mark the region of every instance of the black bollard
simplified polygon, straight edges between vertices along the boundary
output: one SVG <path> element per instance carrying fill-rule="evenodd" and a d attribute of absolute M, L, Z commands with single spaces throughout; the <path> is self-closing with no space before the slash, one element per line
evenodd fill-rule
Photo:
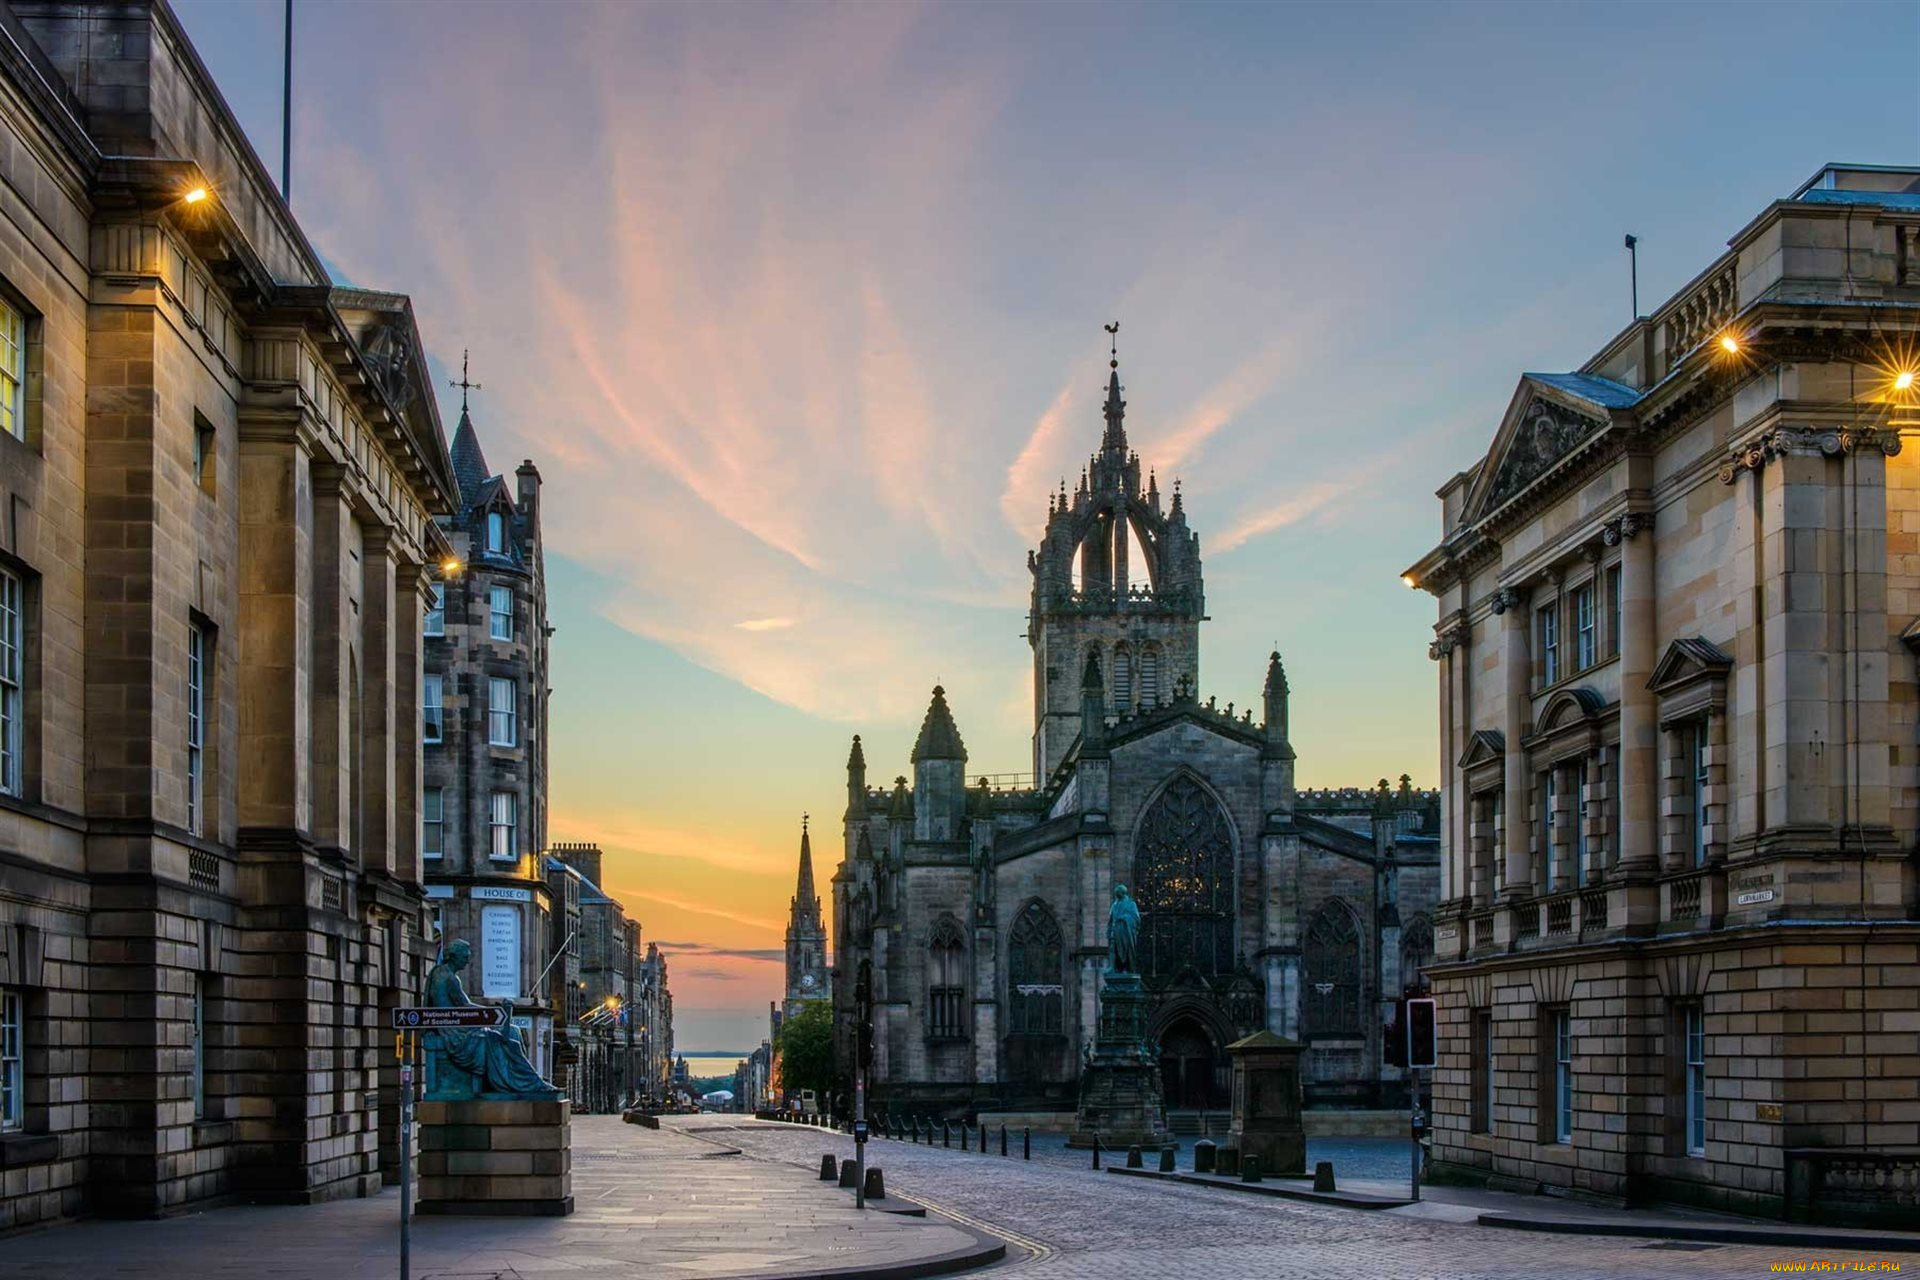
<path fill-rule="evenodd" d="M 841 1164 L 838 1182 L 839 1186 L 846 1189 L 854 1189 L 857 1185 L 858 1167 L 854 1161 L 846 1161 Z"/>
<path fill-rule="evenodd" d="M 1214 1173 L 1216 1168 L 1215 1160 L 1216 1144 L 1207 1139 L 1201 1139 L 1195 1143 L 1193 1151 L 1193 1173 Z"/>
<path fill-rule="evenodd" d="M 866 1170 L 866 1177 L 864 1192 L 865 1199 L 871 1201 L 885 1199 L 883 1171 L 878 1167 L 871 1167 Z"/>
<path fill-rule="evenodd" d="M 1240 1162 L 1240 1178 L 1243 1183 L 1258 1183 L 1262 1180 L 1261 1176 L 1259 1159 L 1256 1155 L 1250 1153 L 1242 1155 Z"/>
<path fill-rule="evenodd" d="M 987 1152 L 987 1130 L 983 1120 L 979 1126 L 979 1153 L 984 1154 Z"/>
<path fill-rule="evenodd" d="M 1315 1192 L 1331 1193 L 1336 1191 L 1334 1168 L 1332 1161 L 1320 1161 L 1316 1163 L 1313 1188 Z"/>
<path fill-rule="evenodd" d="M 1098 1171 L 1101 1167 L 1100 1163 L 1101 1145 L 1099 1137 L 1097 1133 L 1093 1134 L 1091 1168 Z"/>
<path fill-rule="evenodd" d="M 1239 1171 L 1240 1150 L 1236 1147 L 1229 1145 L 1218 1149 L 1215 1157 L 1217 1174 L 1228 1177 L 1237 1176 Z"/>
<path fill-rule="evenodd" d="M 837 1163 L 834 1155 L 828 1153 L 822 1155 L 818 1177 L 821 1181 L 834 1181 L 838 1176 Z"/>
<path fill-rule="evenodd" d="M 918 1145 L 920 1140 L 920 1131 L 917 1119 L 915 1119 L 912 1125 L 911 1140 L 914 1145 Z"/>
<path fill-rule="evenodd" d="M 1008 1137 L 1006 1125 L 1003 1123 L 1000 1135 L 1000 1150 L 999 1154 L 1003 1157 L 1007 1156 L 1008 1152 Z"/>
<path fill-rule="evenodd" d="M 1159 1173 L 1174 1173 L 1176 1169 L 1176 1161 L 1177 1147 L 1172 1145 L 1161 1147 L 1160 1154 Z"/>
<path fill-rule="evenodd" d="M 1127 1169 L 1144 1169 L 1142 1149 L 1136 1145 L 1130 1145 L 1127 1151 L 1126 1164 Z"/>
<path fill-rule="evenodd" d="M 942 1119 L 942 1126 L 943 1147 L 950 1149 L 952 1145 L 951 1138 L 951 1129 L 949 1121 Z"/>
<path fill-rule="evenodd" d="M 1023 1159 L 1030 1160 L 1031 1156 L 1031 1132 L 1030 1128 L 1023 1128 Z"/>

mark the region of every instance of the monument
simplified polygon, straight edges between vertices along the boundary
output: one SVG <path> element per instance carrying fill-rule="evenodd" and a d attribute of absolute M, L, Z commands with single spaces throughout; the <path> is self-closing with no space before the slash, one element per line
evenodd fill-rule
<path fill-rule="evenodd" d="M 1137 963 L 1140 911 L 1124 883 L 1114 887 L 1108 926 L 1108 962 L 1102 977 L 1096 1038 L 1083 1066 L 1076 1124 L 1068 1145 L 1084 1149 L 1098 1143 L 1104 1148 L 1157 1147 L 1173 1141 L 1166 1121 L 1162 1083 L 1157 1056 L 1145 1034 L 1147 1001 Z"/>
<path fill-rule="evenodd" d="M 569 1106 L 561 1090 L 541 1078 L 528 1060 L 517 1035 L 507 1029 L 428 1030 L 421 1035 L 426 1088 L 418 1110 L 420 1129 L 420 1199 L 416 1210 L 422 1214 L 517 1215 L 559 1216 L 572 1213 Z M 449 944 L 426 978 L 425 1005 L 442 1008 L 477 1005 L 466 993 L 459 974 L 470 963 L 471 947 L 462 939 Z"/>
<path fill-rule="evenodd" d="M 1231 1124 L 1228 1142 L 1241 1153 L 1241 1160 L 1255 1156 L 1263 1173 L 1281 1176 L 1305 1176 L 1306 1138 L 1303 1125 L 1300 1058 L 1305 1046 L 1264 1030 L 1226 1046 L 1232 1061 Z"/>

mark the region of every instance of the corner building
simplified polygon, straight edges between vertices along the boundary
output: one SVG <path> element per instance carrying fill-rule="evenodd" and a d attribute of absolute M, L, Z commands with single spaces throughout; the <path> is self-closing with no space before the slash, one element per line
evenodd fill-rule
<path fill-rule="evenodd" d="M 0 1229 L 86 1212 L 156 1214 L 226 1198 L 308 1201 L 373 1192 L 397 1171 L 397 1075 L 386 1011 L 417 991 L 425 958 L 418 828 L 421 616 L 454 483 L 410 305 L 402 295 L 334 286 L 164 3 L 0 4 L 0 188 L 9 214 L 0 221 Z"/>
<path fill-rule="evenodd" d="M 1117 364 L 1108 381 L 1103 438 L 1075 494 L 1052 497 L 1042 545 L 1030 555 L 1035 775 L 967 778 L 968 752 L 943 689 L 935 687 L 910 763 L 890 788 L 868 788 L 863 746 L 856 736 L 848 762 L 843 859 L 833 879 L 834 939 L 832 982 L 839 1062 L 849 1070 L 860 965 L 872 965 L 875 1043 L 870 1083 L 877 1106 L 962 1111 L 993 1106 L 1058 1112 L 1070 1124 L 1083 1054 L 1094 1041 L 1112 887 L 1128 884 L 1142 911 L 1140 951 L 1167 1105 L 1177 1129 L 1218 1123 L 1227 1103 L 1229 1043 L 1262 1028 L 1305 1040 L 1308 1098 L 1325 1105 L 1372 1106 L 1402 1095 L 1401 1072 L 1381 1064 L 1382 1014 L 1431 954 L 1430 910 L 1438 895 L 1437 795 L 1400 789 L 1300 792 L 1295 786 L 1286 676 L 1277 653 L 1268 658 L 1262 715 L 1200 699 L 1200 625 L 1206 620 L 1200 546 L 1177 489 L 1168 503 L 1128 446 Z M 804 842 L 796 913 L 812 885 Z"/>
<path fill-rule="evenodd" d="M 1913 1211 L 1920 1120 L 1920 944 L 1914 851 L 1920 828 L 1920 451 L 1912 450 L 1920 344 L 1920 169 L 1826 167 L 1794 195 L 1765 207 L 1690 284 L 1570 373 L 1524 374 L 1485 457 L 1442 486 L 1443 539 L 1406 577 L 1437 597 L 1446 853 L 1433 978 L 1443 1024 L 1434 1104 L 1438 1171 L 1632 1199 L 1665 1198 L 1745 1210 L 1870 1221 Z"/>

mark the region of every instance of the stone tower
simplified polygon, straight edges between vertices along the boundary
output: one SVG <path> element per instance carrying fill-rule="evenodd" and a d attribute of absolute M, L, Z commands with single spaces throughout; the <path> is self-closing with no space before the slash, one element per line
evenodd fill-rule
<path fill-rule="evenodd" d="M 1043 541 L 1028 557 L 1033 580 L 1028 635 L 1034 656 L 1035 718 L 1033 756 L 1038 785 L 1044 786 L 1082 729 L 1082 678 L 1088 655 L 1095 655 L 1106 680 L 1106 707 L 1121 718 L 1172 699 L 1177 690 L 1198 687 L 1198 625 L 1205 617 L 1198 535 L 1189 531 L 1177 485 L 1169 510 L 1163 512 L 1156 478 L 1149 474 L 1143 491 L 1139 456 L 1128 449 L 1116 354 L 1110 364 L 1103 439 L 1070 500 L 1064 483 L 1051 505 Z"/>
<path fill-rule="evenodd" d="M 796 893 L 791 902 L 789 924 L 786 935 L 786 1014 L 791 1015 L 804 1003 L 828 998 L 830 994 L 826 950 L 826 933 L 822 917 L 821 904 L 815 890 L 808 823 L 804 815 Z"/>

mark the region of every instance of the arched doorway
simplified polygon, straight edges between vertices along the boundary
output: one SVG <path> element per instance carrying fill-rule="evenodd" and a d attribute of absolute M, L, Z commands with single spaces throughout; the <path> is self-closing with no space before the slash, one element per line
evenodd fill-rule
<path fill-rule="evenodd" d="M 1160 1039 L 1160 1061 L 1165 1103 L 1168 1110 L 1201 1111 L 1225 1109 L 1228 1103 L 1223 1049 L 1215 1037 L 1200 1019 L 1189 1015 L 1179 1017 L 1168 1024 Z"/>

